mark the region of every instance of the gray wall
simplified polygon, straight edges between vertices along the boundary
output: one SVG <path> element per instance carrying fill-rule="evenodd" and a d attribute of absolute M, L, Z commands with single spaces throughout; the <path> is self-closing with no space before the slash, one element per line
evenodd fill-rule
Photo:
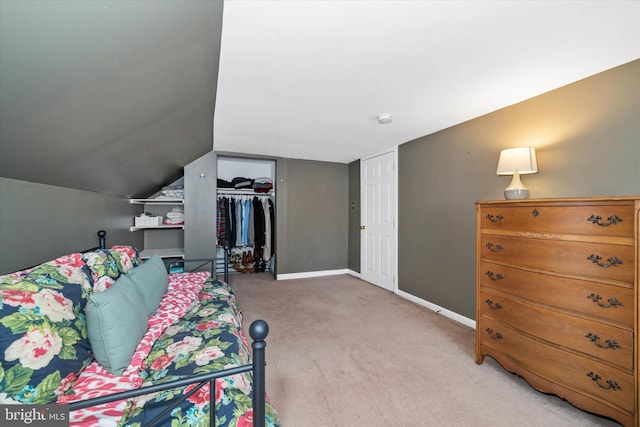
<path fill-rule="evenodd" d="M 280 158 L 276 164 L 276 225 L 277 229 L 276 246 L 277 274 L 343 269 L 347 268 L 348 258 L 348 222 L 349 172 L 347 164 Z"/>
<path fill-rule="evenodd" d="M 495 173 L 499 152 L 504 148 L 519 146 L 534 146 L 537 150 L 539 174 L 522 176 L 523 182 L 529 189 L 532 198 L 622 195 L 640 194 L 640 60 L 638 60 L 479 118 L 399 146 L 399 227 L 398 250 L 399 289 L 470 318 L 475 318 L 475 218 L 474 201 L 490 199 L 503 199 L 503 189 L 510 183 L 510 177 L 498 177 Z"/>
<path fill-rule="evenodd" d="M 129 227 L 133 225 L 133 216 L 139 212 L 142 207 L 129 204 L 126 199 L 102 195 L 97 193 L 5 178 L 0 178 L 0 274 L 4 274 L 46 261 L 65 254 L 97 246 L 96 232 L 101 229 L 107 231 L 107 247 L 117 244 L 129 244 L 141 248 L 143 243 L 143 234 L 139 232 L 130 232 Z"/>
<path fill-rule="evenodd" d="M 360 217 L 360 208 L 361 204 L 360 193 L 360 160 L 349 163 L 349 194 L 348 217 L 348 268 L 353 271 L 360 272 L 360 244 L 361 232 L 359 228 L 361 224 Z"/>
<path fill-rule="evenodd" d="M 214 152 L 210 152 L 184 167 L 185 206 L 185 227 L 184 232 L 185 254 L 186 258 L 208 258 L 216 256 L 216 197 L 217 175 L 217 157 Z"/>

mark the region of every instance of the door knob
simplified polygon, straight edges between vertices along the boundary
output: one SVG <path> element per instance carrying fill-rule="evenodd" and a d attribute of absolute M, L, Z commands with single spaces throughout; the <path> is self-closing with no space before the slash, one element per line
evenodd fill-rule
<path fill-rule="evenodd" d="M 361 225 L 360 228 L 360 230 L 365 230 L 366 227 L 363 225 Z"/>

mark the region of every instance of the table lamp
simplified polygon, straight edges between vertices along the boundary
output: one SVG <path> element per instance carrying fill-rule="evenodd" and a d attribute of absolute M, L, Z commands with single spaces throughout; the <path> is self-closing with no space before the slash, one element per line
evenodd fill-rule
<path fill-rule="evenodd" d="M 509 186 L 505 188 L 504 195 L 506 199 L 524 199 L 528 198 L 529 193 L 528 189 L 524 186 L 520 178 L 520 174 L 529 174 L 538 173 L 535 148 L 531 147 L 519 147 L 502 150 L 500 154 L 496 175 L 514 175 Z"/>

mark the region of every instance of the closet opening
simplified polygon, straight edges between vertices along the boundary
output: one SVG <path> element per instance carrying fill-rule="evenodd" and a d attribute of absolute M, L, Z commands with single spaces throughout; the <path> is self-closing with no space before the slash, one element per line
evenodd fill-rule
<path fill-rule="evenodd" d="M 222 259 L 227 251 L 229 259 L 228 267 L 230 274 L 246 274 L 267 273 L 275 278 L 276 239 L 275 232 L 276 199 L 275 194 L 276 161 L 269 159 L 223 156 L 218 155 L 217 160 L 216 221 L 216 235 L 217 257 Z M 218 265 L 217 269 L 223 269 L 224 265 Z"/>

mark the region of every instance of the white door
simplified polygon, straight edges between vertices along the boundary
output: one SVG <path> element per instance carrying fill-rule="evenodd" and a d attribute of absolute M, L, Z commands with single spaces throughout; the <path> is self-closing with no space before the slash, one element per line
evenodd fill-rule
<path fill-rule="evenodd" d="M 361 278 L 390 291 L 395 292 L 396 226 L 395 222 L 396 210 L 396 170 L 395 166 L 397 153 L 393 151 L 361 161 Z"/>

